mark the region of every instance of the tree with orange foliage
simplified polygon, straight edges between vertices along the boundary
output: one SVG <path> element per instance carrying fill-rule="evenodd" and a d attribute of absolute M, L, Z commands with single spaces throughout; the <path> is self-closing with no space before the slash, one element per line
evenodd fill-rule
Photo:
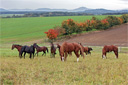
<path fill-rule="evenodd" d="M 58 34 L 58 32 L 54 29 L 49 29 L 48 32 L 44 32 L 46 35 L 47 33 L 47 37 L 51 40 L 52 43 L 53 41 L 53 40 L 57 38 Z"/>

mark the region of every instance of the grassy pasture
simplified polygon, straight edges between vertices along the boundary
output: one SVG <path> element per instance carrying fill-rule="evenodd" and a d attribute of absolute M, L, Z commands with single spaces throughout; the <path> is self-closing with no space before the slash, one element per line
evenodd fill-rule
<path fill-rule="evenodd" d="M 61 62 L 60 59 L 58 52 L 56 58 L 50 58 L 50 54 L 47 54 L 47 56 L 41 56 L 41 52 L 38 57 L 36 57 L 33 59 L 29 59 L 29 55 L 27 53 L 26 59 L 19 59 L 17 50 L 15 50 L 11 51 L 10 49 L 6 49 L 8 52 L 8 54 L 6 53 L 1 56 L 0 61 L 1 66 L 0 71 L 1 81 L 1 85 L 21 85 L 31 85 L 52 84 L 58 85 L 63 84 L 83 85 L 127 85 L 128 83 L 128 55 L 125 53 L 119 53 L 119 59 L 115 59 L 115 57 L 114 53 L 111 53 L 107 54 L 108 59 L 101 59 L 101 52 L 95 50 L 93 51 L 91 56 L 89 55 L 85 56 L 85 58 L 84 60 L 81 56 L 79 62 L 76 62 L 76 58 L 73 52 L 73 56 L 68 56 L 66 62 Z"/>
<path fill-rule="evenodd" d="M 56 26 L 60 26 L 62 21 L 65 20 L 69 19 L 70 18 L 76 20 L 74 21 L 82 22 L 92 18 L 92 16 L 63 16 L 61 17 L 37 17 L 21 18 L 0 18 L 1 24 L 0 28 L 1 34 L 0 39 L 1 37 L 1 43 L 5 43 L 18 42 L 30 41 L 32 40 L 45 38 L 46 35 L 43 33 L 46 31 L 49 29 L 50 29 Z M 98 19 L 102 19 L 106 17 L 106 15 L 102 16 L 104 15 L 96 15 L 98 16 L 94 16 L 98 18 Z"/>
<path fill-rule="evenodd" d="M 7 48 L 3 50 L 0 50 L 2 53 L 0 60 L 1 67 L 0 68 L 1 85 L 21 85 L 19 84 L 24 85 L 22 84 L 28 85 L 32 84 L 32 85 L 51 84 L 59 85 L 62 84 L 85 85 L 83 84 L 90 85 L 127 85 L 128 83 L 128 57 L 127 53 L 119 53 L 119 59 L 115 59 L 115 56 L 113 52 L 107 54 L 108 59 L 102 59 L 101 56 L 101 47 L 93 47 L 94 49 L 91 56 L 89 55 L 85 56 L 85 58 L 84 60 L 81 56 L 79 62 L 76 62 L 76 58 L 77 59 L 74 54 L 74 52 L 72 56 L 68 56 L 66 62 L 61 62 L 60 59 L 58 51 L 56 57 L 57 58 L 51 58 L 49 53 L 45 56 L 41 56 L 42 53 L 39 53 L 39 56 L 34 58 L 35 59 L 29 59 L 29 55 L 27 53 L 26 58 L 27 59 L 20 59 L 18 56 L 18 52 L 15 48 L 12 52 L 12 50 Z M 127 48 L 123 48 L 120 50 L 128 50 Z"/>

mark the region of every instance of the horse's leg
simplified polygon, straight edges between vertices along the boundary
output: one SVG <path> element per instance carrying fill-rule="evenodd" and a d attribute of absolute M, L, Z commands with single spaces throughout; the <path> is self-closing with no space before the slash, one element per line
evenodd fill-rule
<path fill-rule="evenodd" d="M 77 57 L 77 63 L 79 60 L 79 55 L 77 50 L 75 51 L 74 52 Z"/>
<path fill-rule="evenodd" d="M 19 56 L 21 59 L 21 55 L 19 51 Z"/>
<path fill-rule="evenodd" d="M 35 55 L 35 57 L 37 53 L 36 51 Z"/>
<path fill-rule="evenodd" d="M 65 62 L 67 59 L 67 54 L 69 53 L 65 52 L 64 59 Z"/>
<path fill-rule="evenodd" d="M 34 51 L 33 53 L 33 60 L 34 58 Z"/>
<path fill-rule="evenodd" d="M 37 54 L 38 57 L 38 50 L 36 54 Z"/>
<path fill-rule="evenodd" d="M 107 52 L 103 53 L 102 57 L 103 59 L 106 58 L 107 60 L 106 53 Z"/>
<path fill-rule="evenodd" d="M 24 52 L 24 60 L 25 58 L 26 52 Z"/>
<path fill-rule="evenodd" d="M 115 54 L 117 59 L 118 59 L 118 51 L 114 51 Z"/>
<path fill-rule="evenodd" d="M 45 55 L 46 57 L 46 51 L 44 51 Z"/>
<path fill-rule="evenodd" d="M 89 53 L 85 52 L 87 56 L 87 54 Z"/>
<path fill-rule="evenodd" d="M 30 58 L 29 56 L 30 60 L 32 56 L 32 53 L 30 53 Z"/>
<path fill-rule="evenodd" d="M 42 55 L 43 57 L 44 53 L 44 51 Z"/>

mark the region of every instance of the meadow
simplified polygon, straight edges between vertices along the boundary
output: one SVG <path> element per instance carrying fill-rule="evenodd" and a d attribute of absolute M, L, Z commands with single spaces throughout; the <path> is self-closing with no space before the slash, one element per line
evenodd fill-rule
<path fill-rule="evenodd" d="M 123 52 L 127 52 L 128 48 L 123 48 L 119 53 L 119 59 L 115 59 L 115 57 L 114 53 L 111 53 L 107 54 L 108 59 L 102 59 L 101 56 L 102 55 L 101 51 L 102 47 L 93 47 L 94 49 L 92 53 L 92 55 L 86 55 L 84 60 L 81 56 L 79 62 L 76 62 L 76 58 L 74 54 L 72 56 L 68 56 L 67 60 L 66 62 L 62 62 L 60 61 L 60 57 L 58 51 L 57 52 L 56 58 L 51 58 L 49 53 L 45 56 L 41 56 L 41 52 L 38 57 L 36 57 L 33 59 L 29 59 L 29 55 L 27 53 L 26 59 L 21 59 L 18 57 L 18 53 L 17 49 L 11 50 L 11 45 L 14 43 L 23 44 L 23 45 L 27 44 L 30 45 L 29 41 L 34 41 L 40 39 L 45 39 L 46 37 L 47 36 L 43 33 L 49 29 L 53 28 L 55 26 L 60 26 L 62 21 L 71 18 L 75 20 L 75 21 L 82 22 L 92 18 L 92 16 L 64 16 L 62 17 L 38 17 L 18 18 L 0 18 L 1 23 L 0 30 L 0 60 L 0 84 L 3 85 L 34 85 L 51 84 L 58 85 L 63 84 L 70 85 L 68 84 L 75 85 L 128 85 L 128 54 Z M 96 17 L 100 19 L 102 19 L 106 17 L 107 16 L 100 16 L 98 15 L 94 17 Z M 50 45 L 43 43 L 38 44 L 41 46 L 45 45 L 48 46 Z"/>
<path fill-rule="evenodd" d="M 125 53 L 119 53 L 119 59 L 116 59 L 114 53 L 111 53 L 107 54 L 108 59 L 102 59 L 101 56 L 101 49 L 100 48 L 94 48 L 92 55 L 86 55 L 84 60 L 81 56 L 79 62 L 76 62 L 76 58 L 77 59 L 74 54 L 72 56 L 68 56 L 66 62 L 61 62 L 60 59 L 59 55 L 57 52 L 56 58 L 51 58 L 49 53 L 45 56 L 41 56 L 42 53 L 39 53 L 39 56 L 34 58 L 35 59 L 29 59 L 29 55 L 27 53 L 26 59 L 21 59 L 18 57 L 18 53 L 16 49 L 12 51 L 8 49 L 9 52 L 10 51 L 9 55 L 8 53 L 2 54 L 7 56 L 6 57 L 4 56 L 0 58 L 1 67 L 0 70 L 1 81 L 1 85 L 38 85 L 45 84 L 58 85 L 62 84 L 71 85 L 96 85 L 127 85 L 128 83 L 128 55 Z M 100 50 L 97 51 L 97 49 L 100 49 Z"/>

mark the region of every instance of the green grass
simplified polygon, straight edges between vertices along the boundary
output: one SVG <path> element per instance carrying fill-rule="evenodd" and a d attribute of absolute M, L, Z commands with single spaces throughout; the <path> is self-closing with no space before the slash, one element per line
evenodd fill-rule
<path fill-rule="evenodd" d="M 1 68 L 0 66 L 1 85 L 28 85 L 32 84 L 32 85 L 51 84 L 60 85 L 64 84 L 69 85 L 67 84 L 74 85 L 119 85 L 127 85 L 128 83 L 128 59 L 128 55 L 124 53 L 119 53 L 119 59 L 115 59 L 115 57 L 114 53 L 111 53 L 107 54 L 108 59 L 102 59 L 101 56 L 101 51 L 97 51 L 95 50 L 93 51 L 91 56 L 89 55 L 85 56 L 85 58 L 84 60 L 81 56 L 79 62 L 76 62 L 76 58 L 77 59 L 73 53 L 73 56 L 68 56 L 66 62 L 61 62 L 60 59 L 59 54 L 56 55 L 56 58 L 50 58 L 50 54 L 47 54 L 47 56 L 41 56 L 41 52 L 38 57 L 36 57 L 33 59 L 29 59 L 29 55 L 27 53 L 26 59 L 21 59 L 18 57 L 18 53 L 17 50 L 10 51 L 12 50 L 10 49 L 6 49 L 6 52 L 4 49 L 4 55 L 3 53 L 0 59 Z"/>
<path fill-rule="evenodd" d="M 37 17 L 21 18 L 0 18 L 1 22 L 1 24 L 0 28 L 1 34 L 0 39 L 1 37 L 1 43 L 6 43 L 19 42 L 23 42 L 37 39 L 41 39 L 45 38 L 46 35 L 43 33 L 46 31 L 49 29 L 50 29 L 56 26 L 60 26 L 63 20 L 66 20 L 70 18 L 73 19 L 78 22 L 82 22 L 92 18 L 92 16 L 64 16 L 60 17 Z M 104 15 L 96 15 L 98 16 L 94 16 L 98 18 L 98 19 L 102 19 L 106 17 L 106 15 L 102 16 Z"/>

